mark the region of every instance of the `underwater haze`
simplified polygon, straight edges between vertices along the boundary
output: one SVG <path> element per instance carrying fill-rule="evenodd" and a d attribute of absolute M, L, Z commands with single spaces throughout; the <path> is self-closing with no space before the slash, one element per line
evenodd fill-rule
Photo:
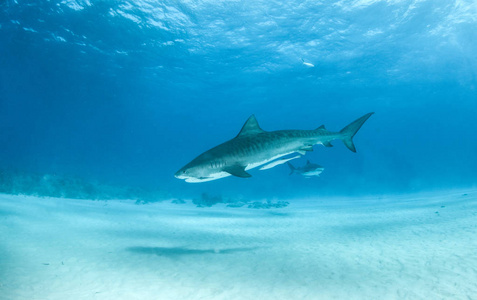
<path fill-rule="evenodd" d="M 157 1 L 149 0 L 100 1 L 96 0 L 28 1 L 0 0 L 0 232 L 4 237 L 0 245 L 0 291 L 10 299 L 248 299 L 350 299 L 434 299 L 476 297 L 477 261 L 474 253 L 477 198 L 477 2 L 470 0 L 234 1 L 210 0 Z M 297 129 L 310 130 L 323 126 L 337 133 L 356 118 L 374 112 L 354 137 L 355 154 L 337 139 L 330 148 L 318 145 L 290 164 L 302 169 L 308 161 L 321 167 L 309 176 L 291 174 L 286 162 L 267 170 L 252 169 L 250 178 L 229 177 L 202 183 L 188 183 L 173 176 L 176 172 L 200 154 L 236 136 L 252 114 L 265 131 Z"/>
<path fill-rule="evenodd" d="M 477 7 L 474 1 L 250 1 L 72 1 L 7 1 L 2 3 L 0 61 L 1 67 L 0 136 L 2 147 L 0 157 L 2 169 L 19 172 L 73 176 L 114 184 L 156 188 L 190 196 L 203 190 L 219 190 L 224 193 L 283 195 L 334 193 L 372 193 L 474 185 L 477 178 L 477 150 L 475 113 L 477 109 L 476 85 L 477 81 Z M 194 187 L 172 177 L 176 171 L 199 154 L 236 136 L 246 119 L 253 113 L 264 130 L 313 129 L 323 124 L 330 130 L 337 131 L 359 116 L 372 111 L 376 112 L 355 137 L 356 154 L 351 153 L 337 140 L 334 148 L 317 147 L 305 157 L 327 168 L 319 181 L 305 181 L 289 178 L 286 164 L 264 172 L 253 171 L 250 179 L 228 178 Z"/>

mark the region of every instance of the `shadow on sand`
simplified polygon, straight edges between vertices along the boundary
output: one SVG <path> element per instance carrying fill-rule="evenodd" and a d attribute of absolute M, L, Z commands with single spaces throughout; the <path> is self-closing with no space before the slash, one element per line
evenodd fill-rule
<path fill-rule="evenodd" d="M 129 247 L 125 250 L 135 253 L 142 254 L 149 254 L 161 256 L 171 257 L 175 257 L 191 255 L 216 254 L 230 254 L 240 252 L 252 251 L 257 249 L 257 247 L 245 248 L 239 248 L 217 249 L 193 249 L 182 247 Z"/>

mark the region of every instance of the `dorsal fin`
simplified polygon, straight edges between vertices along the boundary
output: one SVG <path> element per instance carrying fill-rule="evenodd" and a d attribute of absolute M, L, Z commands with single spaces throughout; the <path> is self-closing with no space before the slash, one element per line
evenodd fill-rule
<path fill-rule="evenodd" d="M 322 125 L 315 130 L 326 130 L 325 126 L 323 125 Z"/>
<path fill-rule="evenodd" d="M 254 115 L 251 115 L 245 123 L 242 128 L 237 137 L 242 136 L 253 134 L 256 134 L 264 132 L 265 131 L 261 129 Z"/>

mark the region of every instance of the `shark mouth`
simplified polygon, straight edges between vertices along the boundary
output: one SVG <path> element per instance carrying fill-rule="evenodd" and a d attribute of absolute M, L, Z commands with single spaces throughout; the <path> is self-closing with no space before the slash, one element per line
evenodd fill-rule
<path fill-rule="evenodd" d="M 217 173 L 211 174 L 210 176 L 204 177 L 192 177 L 182 178 L 180 179 L 185 179 L 185 182 L 192 183 L 197 183 L 211 181 L 219 179 L 225 177 L 230 176 L 230 174 L 226 172 L 219 172 Z"/>

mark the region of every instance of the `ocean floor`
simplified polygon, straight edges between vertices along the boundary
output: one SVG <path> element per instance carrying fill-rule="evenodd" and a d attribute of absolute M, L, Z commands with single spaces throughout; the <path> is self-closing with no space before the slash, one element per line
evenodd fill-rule
<path fill-rule="evenodd" d="M 7 299 L 241 299 L 477 299 L 477 190 L 454 190 L 414 194 L 342 198 L 289 199 L 287 207 L 266 209 L 238 208 L 227 207 L 223 204 L 200 208 L 188 201 L 184 204 L 174 204 L 169 201 L 140 205 L 131 200 L 96 201 L 0 195 L 0 299 Z"/>

